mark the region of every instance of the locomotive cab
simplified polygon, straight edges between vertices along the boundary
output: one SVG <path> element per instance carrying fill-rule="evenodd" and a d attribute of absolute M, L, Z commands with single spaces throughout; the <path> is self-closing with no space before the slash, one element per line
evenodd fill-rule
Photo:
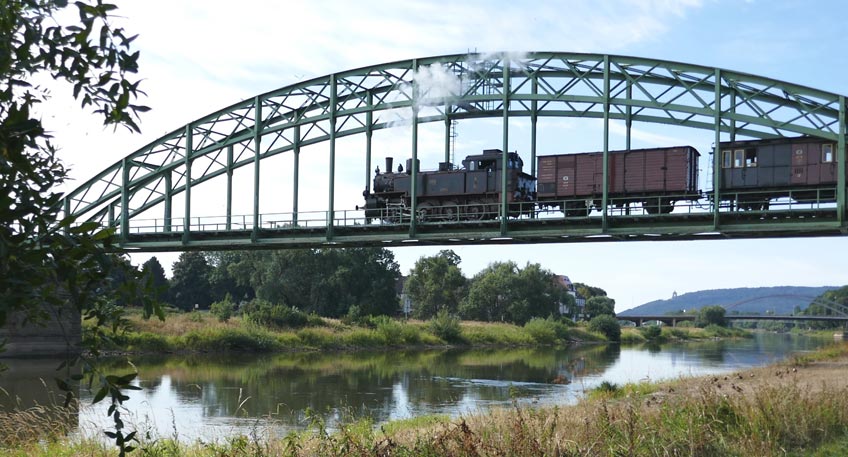
<path fill-rule="evenodd" d="M 504 169 L 501 164 L 503 158 L 501 149 L 486 149 L 481 155 L 467 156 L 463 162 L 463 167 L 468 171 L 474 171 L 483 170 L 492 171 Z M 515 152 L 508 152 L 507 157 L 507 169 L 516 169 L 520 171 L 523 169 L 523 162 L 519 155 Z"/>

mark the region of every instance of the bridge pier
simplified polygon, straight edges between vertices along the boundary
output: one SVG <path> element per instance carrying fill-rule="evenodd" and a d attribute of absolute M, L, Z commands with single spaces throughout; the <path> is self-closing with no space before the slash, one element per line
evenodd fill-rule
<path fill-rule="evenodd" d="M 79 354 L 81 350 L 81 315 L 80 311 L 71 307 L 58 307 L 44 304 L 43 308 L 49 317 L 46 321 L 37 323 L 29 322 L 25 319 L 25 314 L 21 312 L 10 313 L 7 317 L 6 324 L 0 328 L 0 341 L 5 341 L 5 351 L 0 353 L 0 358 L 31 357 L 58 357 L 74 354 Z"/>

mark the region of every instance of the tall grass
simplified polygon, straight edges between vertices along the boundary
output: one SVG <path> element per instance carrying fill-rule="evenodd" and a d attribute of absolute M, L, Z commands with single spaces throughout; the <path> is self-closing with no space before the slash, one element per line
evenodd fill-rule
<path fill-rule="evenodd" d="M 136 352 L 225 351 L 271 352 L 293 350 L 329 350 L 361 348 L 436 346 L 453 345 L 488 346 L 528 346 L 607 341 L 603 335 L 588 331 L 585 327 L 563 322 L 553 318 L 532 320 L 523 327 L 505 323 L 461 322 L 451 316 L 445 315 L 429 322 L 403 321 L 386 317 L 369 317 L 356 324 L 310 316 L 308 326 L 303 328 L 270 328 L 238 316 L 222 321 L 209 313 L 193 312 L 168 316 L 164 322 L 153 319 L 145 320 L 138 315 L 130 315 L 131 330 L 113 336 L 111 350 Z"/>

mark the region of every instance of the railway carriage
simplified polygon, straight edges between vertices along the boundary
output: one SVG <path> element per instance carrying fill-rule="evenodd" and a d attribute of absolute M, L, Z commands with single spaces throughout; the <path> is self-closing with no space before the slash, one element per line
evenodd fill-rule
<path fill-rule="evenodd" d="M 789 198 L 796 202 L 811 202 L 826 203 L 835 201 L 838 170 L 837 157 L 837 145 L 831 141 L 810 137 L 797 137 L 760 140 L 751 140 L 720 143 L 721 160 L 719 199 L 733 207 L 746 210 L 767 210 L 772 199 Z"/>
<path fill-rule="evenodd" d="M 632 204 L 640 204 L 648 214 L 670 213 L 678 200 L 697 201 L 701 197 L 698 187 L 698 151 L 689 145 L 677 147 L 610 151 L 608 157 L 608 198 L 613 206 L 626 207 Z M 568 216 L 586 215 L 592 207 L 601 209 L 603 189 L 603 152 L 589 152 L 542 156 L 538 157 L 538 201 L 541 206 L 557 206 Z"/>

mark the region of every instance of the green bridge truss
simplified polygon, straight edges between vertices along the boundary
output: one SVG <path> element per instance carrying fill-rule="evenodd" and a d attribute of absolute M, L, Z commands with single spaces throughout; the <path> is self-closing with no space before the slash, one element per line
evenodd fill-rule
<path fill-rule="evenodd" d="M 682 63 L 613 55 L 535 52 L 518 56 L 507 54 L 463 54 L 405 60 L 341 72 L 287 86 L 232 105 L 181 127 L 123 158 L 65 196 L 64 213 L 117 228 L 118 243 L 125 249 L 156 251 L 171 250 L 338 246 L 547 242 L 840 235 L 846 233 L 846 103 L 842 95 L 744 73 Z M 837 144 L 838 178 L 835 206 L 793 217 L 752 214 L 744 217 L 718 205 L 697 213 L 636 217 L 616 216 L 605 209 L 596 217 L 508 219 L 504 199 L 498 220 L 444 224 L 416 220 L 416 202 L 412 201 L 411 220 L 402 224 L 372 224 L 340 218 L 334 201 L 336 142 L 341 137 L 360 135 L 365 143 L 362 170 L 366 188 L 370 179 L 372 132 L 393 126 L 391 113 L 402 108 L 412 113 L 409 152 L 414 160 L 418 157 L 418 124 L 430 122 L 444 122 L 445 161 L 449 161 L 451 122 L 472 118 L 499 117 L 507 127 L 512 116 L 531 119 L 531 173 L 535 175 L 537 120 L 541 117 L 602 118 L 604 165 L 609 151 L 609 121 L 624 121 L 628 150 L 632 122 L 663 124 L 714 131 L 715 143 L 740 137 L 769 138 L 807 135 L 830 140 Z M 326 141 L 329 149 L 329 199 L 322 225 L 298 222 L 299 160 L 302 147 Z M 293 211 L 285 224 L 262 220 L 259 180 L 262 160 L 280 154 L 292 154 Z M 209 227 L 192 210 L 193 189 L 215 178 L 227 181 L 226 222 Z M 246 223 L 236 223 L 232 211 L 234 169 L 253 167 L 253 210 Z M 460 81 L 455 93 L 444 94 L 424 86 L 416 75 L 435 65 Z M 719 154 L 712 154 L 713 183 L 718 183 Z M 182 192 L 184 202 L 174 215 L 173 197 Z M 509 128 L 502 128 L 504 155 L 508 148 Z M 160 221 L 151 226 L 139 221 L 152 218 Z M 607 208 L 608 198 L 604 191 L 602 208 Z"/>

